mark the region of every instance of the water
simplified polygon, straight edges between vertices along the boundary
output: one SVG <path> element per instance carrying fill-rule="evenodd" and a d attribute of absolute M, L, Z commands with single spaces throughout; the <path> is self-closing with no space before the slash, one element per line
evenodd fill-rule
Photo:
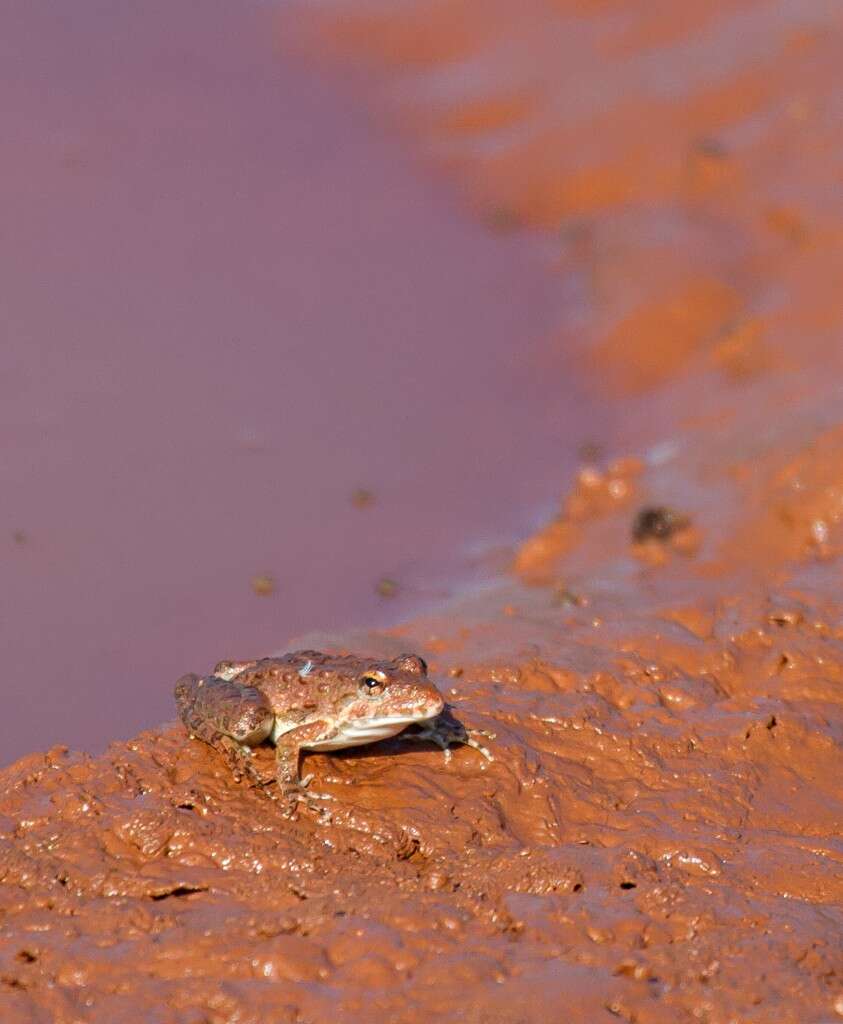
<path fill-rule="evenodd" d="M 2 762 L 58 742 L 92 749 L 173 716 L 172 682 L 182 671 L 206 671 L 218 658 L 260 656 L 307 629 L 384 624 L 452 591 L 477 570 L 467 552 L 524 530 L 535 507 L 550 501 L 572 467 L 579 442 L 595 437 L 594 413 L 571 375 L 549 373 L 541 353 L 564 316 L 564 288 L 531 238 L 498 235 L 467 217 L 447 182 L 429 179 L 368 115 L 351 90 L 278 54 L 271 8 L 258 4 L 79 1 L 67 8 L 42 0 L 4 1 L 0 62 L 5 124 L 0 140 L 5 198 L 0 235 L 0 558 L 0 645 L 3 661 Z M 377 592 L 383 577 L 399 583 L 394 598 Z M 351 500 L 358 488 L 375 495 L 365 508 Z"/>

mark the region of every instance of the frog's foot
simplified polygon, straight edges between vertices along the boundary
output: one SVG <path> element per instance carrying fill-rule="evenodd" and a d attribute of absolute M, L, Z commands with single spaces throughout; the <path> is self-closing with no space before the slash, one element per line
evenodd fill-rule
<path fill-rule="evenodd" d="M 496 739 L 496 734 L 484 730 L 468 729 L 461 723 L 442 715 L 426 724 L 417 726 L 418 732 L 403 732 L 400 738 L 413 741 L 431 741 L 443 750 L 446 762 L 450 762 L 452 756 L 450 748 L 452 744 L 467 745 L 475 749 L 490 763 L 494 760 L 493 755 L 476 737 L 481 737 L 491 740 Z"/>
<path fill-rule="evenodd" d="M 273 780 L 263 777 L 255 766 L 250 748 L 238 743 L 230 737 L 222 736 L 217 742 L 234 777 L 235 781 L 239 783 L 245 779 L 249 785 L 258 788 L 264 788 Z"/>
<path fill-rule="evenodd" d="M 323 803 L 335 799 L 332 795 L 325 793 L 318 793 L 307 789 L 314 775 L 309 775 L 297 782 L 279 782 L 279 786 L 282 800 L 286 806 L 284 817 L 295 818 L 300 805 L 304 805 L 308 810 L 319 812 L 320 820 L 330 820 L 330 813 Z"/>

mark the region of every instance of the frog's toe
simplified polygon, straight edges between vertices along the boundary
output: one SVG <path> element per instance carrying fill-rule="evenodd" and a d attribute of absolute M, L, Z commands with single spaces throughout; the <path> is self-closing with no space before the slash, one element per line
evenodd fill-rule
<path fill-rule="evenodd" d="M 488 730 L 478 729 L 473 728 L 468 731 L 469 733 L 483 737 L 490 740 L 494 740 L 497 738 L 497 734 L 493 732 Z"/>
<path fill-rule="evenodd" d="M 328 793 L 317 792 L 308 790 L 307 793 L 300 794 L 300 800 L 309 804 L 319 801 L 334 801 L 334 796 Z"/>
<path fill-rule="evenodd" d="M 472 734 L 477 734 L 492 740 L 495 738 L 495 734 L 479 730 L 468 730 L 463 742 L 479 752 L 488 762 L 493 762 L 494 758 L 488 748 L 478 741 Z"/>
<path fill-rule="evenodd" d="M 488 761 L 495 760 L 490 752 L 475 736 L 480 736 L 490 739 L 494 739 L 495 735 L 484 730 L 468 729 L 460 723 L 436 721 L 415 732 L 405 734 L 404 738 L 415 741 L 429 741 L 438 745 L 444 754 L 446 764 L 450 763 L 452 755 L 450 748 L 452 744 L 465 744 L 477 750 Z"/>
<path fill-rule="evenodd" d="M 299 806 L 304 805 L 308 810 L 317 811 L 322 815 L 326 812 L 324 802 L 334 800 L 331 794 L 315 792 L 305 788 L 312 779 L 312 775 L 293 786 L 283 786 L 281 793 L 281 798 L 286 805 L 284 817 L 296 818 Z"/>
<path fill-rule="evenodd" d="M 260 774 L 255 766 L 251 750 L 227 736 L 221 738 L 219 742 L 222 752 L 236 782 L 240 783 L 245 779 L 249 784 L 258 787 L 264 786 L 267 780 Z"/>

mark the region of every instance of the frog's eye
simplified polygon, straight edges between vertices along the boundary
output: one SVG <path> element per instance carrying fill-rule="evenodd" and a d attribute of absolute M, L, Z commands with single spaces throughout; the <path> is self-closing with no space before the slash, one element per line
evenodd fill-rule
<path fill-rule="evenodd" d="M 385 686 L 385 679 L 379 675 L 372 673 L 368 673 L 361 676 L 359 683 L 359 692 L 364 696 L 370 698 L 378 697 L 384 692 Z"/>

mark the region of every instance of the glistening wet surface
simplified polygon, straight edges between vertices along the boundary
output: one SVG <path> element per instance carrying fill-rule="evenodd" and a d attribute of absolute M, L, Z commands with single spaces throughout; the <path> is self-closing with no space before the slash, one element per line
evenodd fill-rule
<path fill-rule="evenodd" d="M 446 184 L 425 178 L 343 87 L 279 54 L 271 8 L 261 5 L 190 4 L 83 2 L 64 12 L 51 3 L 6 4 L 0 59 L 6 123 L 1 145 L 7 203 L 0 242 L 4 289 L 0 427 L 2 442 L 2 762 L 54 741 L 92 748 L 173 715 L 171 684 L 185 670 L 205 671 L 219 657 L 261 656 L 306 629 L 386 622 L 452 590 L 470 571 L 466 549 L 525 529 L 531 510 L 554 494 L 582 439 L 595 437 L 595 420 L 572 381 L 545 373 L 530 355 L 555 331 L 567 299 L 533 244 L 473 223 Z"/>

